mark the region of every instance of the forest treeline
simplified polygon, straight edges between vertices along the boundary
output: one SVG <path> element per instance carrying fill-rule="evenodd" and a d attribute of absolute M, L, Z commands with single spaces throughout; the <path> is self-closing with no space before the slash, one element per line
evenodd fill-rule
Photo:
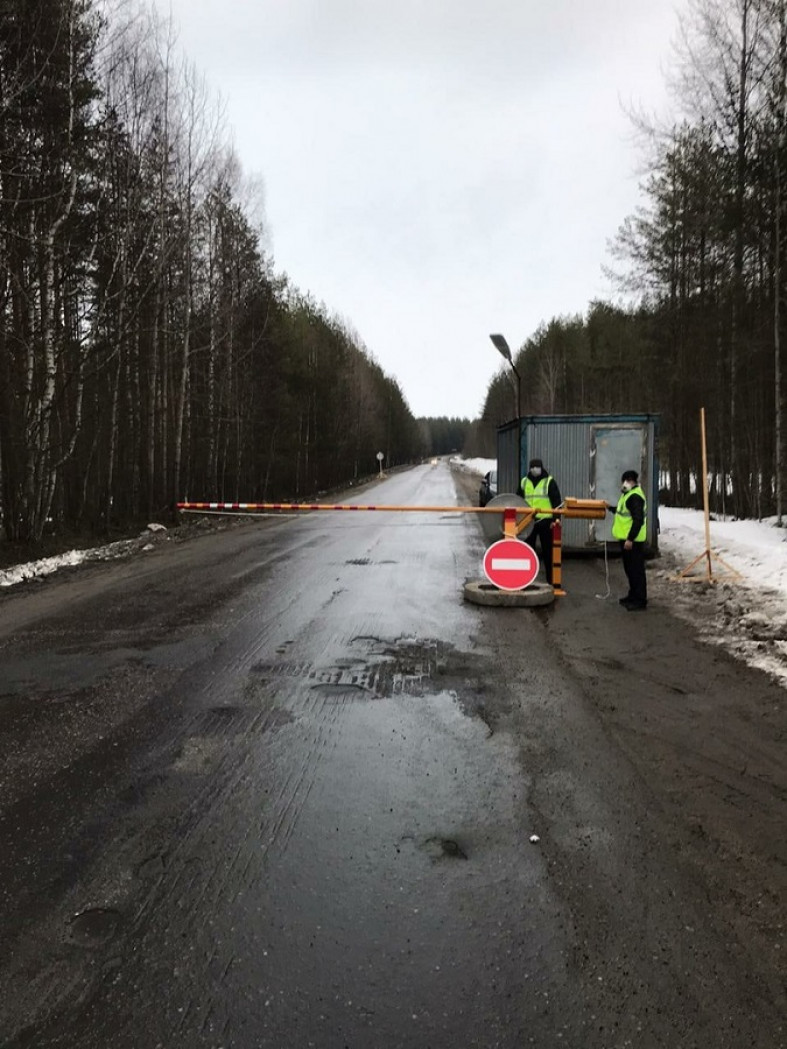
<path fill-rule="evenodd" d="M 260 189 L 244 175 L 230 145 L 220 107 L 176 45 L 169 25 L 122 0 L 0 0 L 0 509 L 6 539 L 35 542 L 46 529 L 102 531 L 169 512 L 178 499 L 267 500 L 307 498 L 374 474 L 382 451 L 386 468 L 453 451 L 494 456 L 496 425 L 514 417 L 517 401 L 510 368 L 492 379 L 480 420 L 415 419 L 397 382 L 382 370 L 351 325 L 276 272 L 268 255 Z M 523 413 L 659 413 L 663 486 L 676 504 L 694 505 L 700 465 L 699 408 L 706 407 L 713 507 L 739 515 L 782 514 L 784 466 L 784 407 L 782 366 L 787 103 L 787 0 L 685 0 L 679 41 L 669 72 L 680 119 L 666 125 L 636 117 L 643 144 L 642 204 L 610 240 L 619 294 L 614 303 L 595 301 L 582 316 L 559 316 L 541 325 L 515 354 Z"/>
<path fill-rule="evenodd" d="M 239 169 L 219 107 L 197 72 L 178 51 L 170 27 L 144 8 L 82 0 L 0 0 L 0 483 L 3 530 L 8 541 L 37 542 L 46 530 L 102 532 L 167 513 L 180 498 L 260 501 L 303 498 L 375 474 L 379 451 L 387 468 L 433 454 L 432 429 L 439 449 L 463 441 L 446 435 L 454 420 L 415 420 L 396 380 L 385 374 L 352 328 L 275 272 L 267 255 L 259 189 Z"/>
<path fill-rule="evenodd" d="M 787 17 L 785 0 L 688 0 L 681 8 L 681 22 L 668 75 L 680 120 L 668 126 L 637 116 L 648 174 L 642 184 L 642 206 L 624 222 L 611 244 L 622 304 L 592 303 L 584 316 L 559 316 L 542 325 L 515 354 L 514 363 L 522 379 L 522 413 L 660 412 L 660 456 L 667 496 L 678 505 L 697 505 L 697 479 L 701 474 L 700 408 L 705 406 L 712 507 L 741 516 L 782 515 L 784 474 L 784 398 L 781 348 L 785 335 L 784 310 L 787 167 Z M 473 440 L 494 455 L 493 426 L 515 415 L 510 370 L 490 383 L 482 420 L 475 425 Z"/>

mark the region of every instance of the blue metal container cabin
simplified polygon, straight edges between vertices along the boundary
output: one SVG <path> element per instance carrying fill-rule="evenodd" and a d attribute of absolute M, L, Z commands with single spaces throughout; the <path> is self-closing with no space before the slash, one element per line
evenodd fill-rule
<path fill-rule="evenodd" d="M 627 415 L 585 415 L 525 416 L 498 427 L 498 491 L 521 494 L 520 483 L 527 471 L 530 458 L 538 457 L 556 480 L 563 497 L 602 499 L 614 505 L 620 496 L 620 477 L 625 469 L 636 469 L 647 498 L 647 543 L 650 554 L 658 551 L 658 460 L 657 456 L 658 416 L 651 414 Z M 612 541 L 612 513 L 604 520 L 564 519 L 562 546 L 569 551 L 602 549 L 605 542 Z"/>

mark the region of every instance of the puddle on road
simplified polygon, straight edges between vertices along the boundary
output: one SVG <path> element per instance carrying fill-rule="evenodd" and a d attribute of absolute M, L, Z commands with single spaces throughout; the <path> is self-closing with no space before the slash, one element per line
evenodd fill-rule
<path fill-rule="evenodd" d="M 332 666 L 320 667 L 311 662 L 263 661 L 256 663 L 251 669 L 253 674 L 273 679 L 302 677 L 313 682 L 311 687 L 329 698 L 336 698 L 342 692 L 348 697 L 355 692 L 355 698 L 381 698 L 398 694 L 421 695 L 432 686 L 433 679 L 444 672 L 452 651 L 449 646 L 436 641 L 408 638 L 391 642 L 380 638 L 363 636 L 352 638 L 349 643 L 351 654 L 340 656 Z"/>
<path fill-rule="evenodd" d="M 442 641 L 411 636 L 389 639 L 371 635 L 357 635 L 347 641 L 331 663 L 321 666 L 313 662 L 288 659 L 259 661 L 251 667 L 249 687 L 252 692 L 264 685 L 266 695 L 279 690 L 283 681 L 302 679 L 310 696 L 337 705 L 399 697 L 430 698 L 436 693 L 451 692 L 466 716 L 483 721 L 490 737 L 495 730 L 484 697 L 489 687 L 489 662 L 485 655 L 461 651 Z M 279 646 L 276 655 L 285 655 L 285 646 Z"/>
<path fill-rule="evenodd" d="M 121 913 L 116 909 L 98 907 L 79 912 L 70 919 L 67 935 L 69 941 L 80 946 L 89 947 L 101 946 L 109 941 L 113 937 L 121 922 Z"/>

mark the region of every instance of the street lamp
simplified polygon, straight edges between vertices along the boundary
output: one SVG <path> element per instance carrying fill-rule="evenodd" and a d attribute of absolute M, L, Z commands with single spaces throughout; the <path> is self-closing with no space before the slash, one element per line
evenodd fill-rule
<path fill-rule="evenodd" d="M 502 334 L 491 334 L 490 338 L 494 346 L 510 365 L 516 377 L 517 386 L 516 390 L 517 396 L 517 419 L 521 418 L 521 379 L 517 369 L 513 361 L 511 350 L 506 340 Z"/>

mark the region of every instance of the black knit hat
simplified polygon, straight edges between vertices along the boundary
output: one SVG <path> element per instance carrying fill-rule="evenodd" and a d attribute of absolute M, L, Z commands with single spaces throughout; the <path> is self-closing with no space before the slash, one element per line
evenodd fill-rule
<path fill-rule="evenodd" d="M 531 469 L 535 467 L 543 468 L 543 461 L 539 458 L 534 458 L 530 460 L 529 467 Z"/>
<path fill-rule="evenodd" d="M 622 473 L 621 480 L 623 482 L 628 481 L 632 481 L 636 483 L 638 480 L 638 473 L 633 470 L 627 470 Z"/>

